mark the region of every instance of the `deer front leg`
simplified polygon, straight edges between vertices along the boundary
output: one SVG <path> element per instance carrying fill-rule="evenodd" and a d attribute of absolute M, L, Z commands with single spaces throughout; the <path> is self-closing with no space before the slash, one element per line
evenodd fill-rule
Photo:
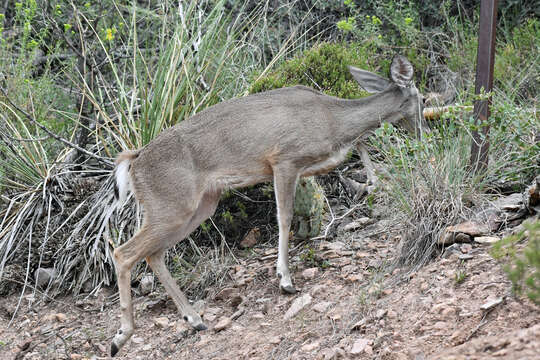
<path fill-rule="evenodd" d="M 287 293 L 294 294 L 296 290 L 292 283 L 289 267 L 288 258 L 288 251 L 289 233 L 293 212 L 293 207 L 296 183 L 298 176 L 298 172 L 294 167 L 281 164 L 274 167 L 274 187 L 277 206 L 277 214 L 279 230 L 279 242 L 276 272 L 280 281 L 280 289 Z"/>
<path fill-rule="evenodd" d="M 368 182 L 368 185 L 366 189 L 368 193 L 372 193 L 375 189 L 377 187 L 378 179 L 375 174 L 374 166 L 370 159 L 366 146 L 361 142 L 357 144 L 357 149 L 360 153 L 361 159 L 364 166 L 366 170 Z"/>

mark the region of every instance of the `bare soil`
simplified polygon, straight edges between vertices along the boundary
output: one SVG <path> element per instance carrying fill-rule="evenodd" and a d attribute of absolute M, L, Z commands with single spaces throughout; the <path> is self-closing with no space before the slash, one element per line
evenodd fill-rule
<path fill-rule="evenodd" d="M 276 252 L 274 248 L 261 246 L 237 253 L 238 263 L 229 270 L 230 281 L 222 287 L 210 289 L 201 311 L 210 330 L 196 332 L 188 327 L 178 314 L 173 304 L 160 288 L 147 296 L 134 295 L 137 328 L 133 337 L 117 355 L 119 359 L 431 359 L 540 359 L 540 308 L 524 298 L 515 298 L 511 291 L 511 286 L 500 266 L 489 254 L 487 246 L 478 244 L 461 244 L 455 252 L 434 260 L 428 265 L 413 273 L 386 267 L 395 257 L 399 238 L 380 231 L 371 232 L 372 237 L 361 231 L 341 234 L 336 240 L 312 242 L 309 249 L 299 245 L 292 253 L 291 264 L 295 283 L 299 291 L 295 296 L 280 293 L 274 271 Z M 29 293 L 22 298 L 19 312 L 9 327 L 9 320 L 20 298 L 17 294 L 0 299 L 0 359 L 107 359 L 111 340 L 119 325 L 119 307 L 113 289 L 103 289 L 95 296 L 87 298 L 70 296 L 46 302 L 38 301 Z M 292 304 L 301 296 L 304 300 L 304 307 L 289 319 L 284 319 Z"/>

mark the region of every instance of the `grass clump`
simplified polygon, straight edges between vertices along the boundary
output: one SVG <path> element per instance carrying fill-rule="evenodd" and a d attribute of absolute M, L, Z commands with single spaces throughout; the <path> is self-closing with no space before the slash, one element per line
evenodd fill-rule
<path fill-rule="evenodd" d="M 525 294 L 536 304 L 540 304 L 540 219 L 532 222 L 525 222 L 523 225 L 524 229 L 513 235 L 506 237 L 494 244 L 491 253 L 494 258 L 505 262 L 504 269 L 512 283 L 515 294 Z M 520 242 L 522 244 L 526 241 L 528 241 L 524 247 L 519 246 Z"/>

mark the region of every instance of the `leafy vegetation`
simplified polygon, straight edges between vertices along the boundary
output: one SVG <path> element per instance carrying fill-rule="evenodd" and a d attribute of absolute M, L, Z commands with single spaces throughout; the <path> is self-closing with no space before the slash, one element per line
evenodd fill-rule
<path fill-rule="evenodd" d="M 501 240 L 494 245 L 491 252 L 494 257 L 506 263 L 504 268 L 512 282 L 514 291 L 518 294 L 526 294 L 535 304 L 540 304 L 540 220 L 524 223 L 524 229 L 513 235 L 507 237 Z M 523 245 L 524 241 L 528 239 L 528 243 Z"/>

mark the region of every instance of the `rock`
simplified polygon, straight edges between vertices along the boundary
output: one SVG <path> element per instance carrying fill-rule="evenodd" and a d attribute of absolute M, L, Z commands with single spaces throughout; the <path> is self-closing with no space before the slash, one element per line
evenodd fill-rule
<path fill-rule="evenodd" d="M 56 270 L 53 268 L 38 268 L 34 273 L 35 282 L 37 287 L 44 288 L 46 288 L 53 279 L 55 278 L 56 274 Z"/>
<path fill-rule="evenodd" d="M 244 307 L 240 307 L 236 312 L 231 315 L 231 320 L 235 320 L 244 314 L 245 310 L 245 308 Z"/>
<path fill-rule="evenodd" d="M 333 251 L 341 250 L 344 248 L 345 244 L 339 241 L 331 242 L 325 241 L 321 241 L 320 246 L 320 250 L 335 250 Z"/>
<path fill-rule="evenodd" d="M 145 340 L 141 337 L 133 336 L 131 339 L 132 342 L 136 344 L 142 344 L 144 341 Z"/>
<path fill-rule="evenodd" d="M 465 222 L 460 224 L 448 227 L 447 231 L 455 233 L 464 233 L 473 237 L 478 236 L 486 235 L 490 231 L 486 225 L 473 222 Z"/>
<path fill-rule="evenodd" d="M 144 351 L 150 351 L 152 348 L 152 344 L 147 344 L 143 346 L 142 349 Z"/>
<path fill-rule="evenodd" d="M 388 311 L 385 309 L 379 309 L 378 311 L 377 309 L 376 315 L 375 315 L 377 319 L 381 319 L 386 315 Z"/>
<path fill-rule="evenodd" d="M 307 280 L 309 280 L 313 279 L 318 275 L 319 271 L 320 270 L 316 267 L 315 267 L 304 270 L 302 273 L 302 277 Z"/>
<path fill-rule="evenodd" d="M 250 248 L 256 245 L 258 242 L 260 238 L 260 231 L 258 227 L 253 227 L 248 233 L 240 243 L 239 246 L 243 249 Z"/>
<path fill-rule="evenodd" d="M 169 326 L 169 322 L 167 318 L 165 317 L 159 317 L 154 319 L 154 324 L 156 327 L 164 329 L 168 327 Z"/>
<path fill-rule="evenodd" d="M 397 319 L 398 316 L 396 312 L 392 310 L 389 310 L 387 314 L 387 316 L 390 320 L 394 320 Z"/>
<path fill-rule="evenodd" d="M 276 345 L 280 343 L 281 341 L 281 337 L 279 336 L 274 336 L 269 339 L 269 343 L 272 344 Z"/>
<path fill-rule="evenodd" d="M 287 311 L 284 316 L 284 320 L 288 320 L 295 316 L 299 312 L 306 306 L 310 305 L 312 301 L 312 297 L 308 294 L 304 294 L 304 295 L 295 299 L 290 307 Z"/>
<path fill-rule="evenodd" d="M 492 205 L 497 208 L 502 210 L 509 211 L 516 211 L 520 209 L 523 203 L 523 198 L 522 194 L 518 193 L 514 193 L 507 196 L 503 197 L 502 197 L 492 202 Z"/>
<path fill-rule="evenodd" d="M 443 253 L 442 258 L 447 259 L 451 257 L 451 256 L 455 254 L 459 255 L 461 252 L 459 245 L 454 243 L 446 248 Z"/>
<path fill-rule="evenodd" d="M 222 317 L 214 327 L 214 331 L 217 332 L 221 331 L 227 328 L 232 324 L 232 320 L 228 317 Z"/>
<path fill-rule="evenodd" d="M 474 258 L 474 256 L 470 254 L 462 254 L 458 256 L 458 259 L 461 260 L 470 260 Z"/>
<path fill-rule="evenodd" d="M 67 319 L 67 315 L 63 313 L 56 313 L 54 316 L 57 321 L 60 322 L 65 322 Z"/>
<path fill-rule="evenodd" d="M 530 213 L 540 213 L 540 175 L 538 175 L 533 182 L 533 183 L 527 190 L 525 194 L 525 206 Z"/>
<path fill-rule="evenodd" d="M 482 244 L 492 244 L 500 240 L 498 237 L 488 236 L 480 236 L 474 238 L 474 242 Z"/>
<path fill-rule="evenodd" d="M 79 360 L 83 358 L 83 356 L 79 354 L 75 353 L 71 353 L 73 354 L 70 354 L 70 359 L 73 360 Z"/>
<path fill-rule="evenodd" d="M 319 295 L 323 294 L 327 287 L 325 285 L 321 284 L 316 284 L 311 290 L 311 295 L 315 297 Z"/>
<path fill-rule="evenodd" d="M 480 224 L 475 222 L 469 221 L 456 225 L 447 227 L 439 239 L 437 244 L 443 245 L 447 245 L 451 244 L 455 242 L 469 242 L 471 237 L 482 236 L 488 234 L 490 230 L 488 226 L 484 224 Z"/>
<path fill-rule="evenodd" d="M 363 217 L 361 218 L 353 221 L 343 227 L 344 232 L 345 231 L 352 231 L 366 226 L 367 225 L 374 223 L 374 220 L 367 217 Z"/>
<path fill-rule="evenodd" d="M 311 352 L 319 348 L 320 347 L 320 343 L 318 341 L 308 344 L 305 345 L 301 347 L 301 351 L 304 352 Z"/>
<path fill-rule="evenodd" d="M 466 244 L 462 244 L 460 247 L 461 252 L 465 254 L 468 253 L 470 253 L 472 250 L 473 249 L 471 244 L 469 243 L 465 243 Z"/>
<path fill-rule="evenodd" d="M 324 313 L 332 303 L 330 302 L 324 301 L 322 301 L 312 307 L 313 310 L 320 313 Z"/>
<path fill-rule="evenodd" d="M 216 300 L 227 301 L 234 297 L 238 295 L 239 293 L 238 289 L 230 287 L 228 287 L 221 290 L 215 295 L 214 299 Z"/>
<path fill-rule="evenodd" d="M 363 330 L 366 326 L 366 320 L 365 318 L 355 323 L 351 328 L 351 330 L 356 331 Z"/>
<path fill-rule="evenodd" d="M 365 350 L 368 346 L 370 342 L 370 340 L 365 338 L 358 338 L 354 343 L 351 348 L 350 352 L 352 355 L 356 355 L 360 354 L 365 351 Z"/>
<path fill-rule="evenodd" d="M 244 300 L 244 299 L 241 295 L 237 294 L 235 296 L 230 299 L 230 305 L 234 308 L 235 308 L 242 304 Z"/>
<path fill-rule="evenodd" d="M 493 299 L 483 304 L 480 308 L 485 311 L 491 309 L 500 304 L 503 302 L 503 298 L 502 297 L 498 297 L 498 298 Z"/>
<path fill-rule="evenodd" d="M 149 274 L 150 275 L 144 275 L 141 279 L 139 283 L 139 289 L 142 295 L 148 295 L 152 290 L 154 286 L 154 276 Z"/>

